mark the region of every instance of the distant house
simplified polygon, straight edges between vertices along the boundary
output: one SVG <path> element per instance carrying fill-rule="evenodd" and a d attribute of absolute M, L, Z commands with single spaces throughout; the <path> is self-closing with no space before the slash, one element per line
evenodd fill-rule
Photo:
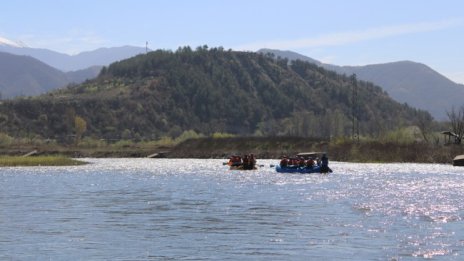
<path fill-rule="evenodd" d="M 442 131 L 441 134 L 443 134 L 445 137 L 445 144 L 460 144 L 461 142 L 461 140 L 458 135 L 453 132 L 449 131 Z"/>

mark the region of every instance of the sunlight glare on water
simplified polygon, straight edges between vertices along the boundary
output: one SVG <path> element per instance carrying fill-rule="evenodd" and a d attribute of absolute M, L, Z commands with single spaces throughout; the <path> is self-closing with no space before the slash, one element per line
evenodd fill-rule
<path fill-rule="evenodd" d="M 2 168 L 0 175 L 1 194 L 0 203 L 0 260 L 7 260 L 156 260 L 163 259 L 224 260 L 250 259 L 273 260 L 303 259 L 346 260 L 404 260 L 422 258 L 426 259 L 461 260 L 464 253 L 463 202 L 464 190 L 463 169 L 441 164 L 360 164 L 331 162 L 332 173 L 328 175 L 312 174 L 306 175 L 277 173 L 270 166 L 277 160 L 258 160 L 263 167 L 253 171 L 230 171 L 223 160 L 175 159 L 84 159 L 92 164 L 70 167 L 28 167 Z"/>

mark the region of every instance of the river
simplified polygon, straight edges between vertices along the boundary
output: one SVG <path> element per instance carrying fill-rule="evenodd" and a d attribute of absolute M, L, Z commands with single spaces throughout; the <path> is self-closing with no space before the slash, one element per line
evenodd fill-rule
<path fill-rule="evenodd" d="M 335 171 L 329 175 L 311 174 L 279 174 L 269 166 L 278 160 L 257 160 L 265 166 L 253 171 L 232 171 L 222 164 L 225 160 L 175 159 L 84 159 L 92 164 L 72 167 L 20 167 L 0 169 L 0 260 L 415 260 L 419 259 L 464 260 L 464 168 L 438 164 L 362 164 L 331 162 L 330 167 Z"/>

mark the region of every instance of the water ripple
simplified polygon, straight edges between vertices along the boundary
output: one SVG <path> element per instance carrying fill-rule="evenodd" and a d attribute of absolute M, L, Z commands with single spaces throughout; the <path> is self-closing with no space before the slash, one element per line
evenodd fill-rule
<path fill-rule="evenodd" d="M 84 166 L 62 167 L 35 167 L 3 168 L 0 174 L 0 260 L 50 259 L 55 260 L 76 259 L 109 260 L 210 259 L 214 260 L 261 259 L 348 259 L 356 252 L 356 258 L 362 260 L 434 259 L 459 260 L 464 250 L 462 220 L 464 213 L 464 182 L 462 169 L 440 164 L 357 164 L 338 162 L 330 163 L 334 173 L 327 175 L 312 174 L 306 175 L 277 173 L 270 166 L 277 160 L 259 160 L 265 167 L 252 171 L 231 171 L 222 164 L 223 160 L 165 159 L 84 159 L 92 163 Z"/>

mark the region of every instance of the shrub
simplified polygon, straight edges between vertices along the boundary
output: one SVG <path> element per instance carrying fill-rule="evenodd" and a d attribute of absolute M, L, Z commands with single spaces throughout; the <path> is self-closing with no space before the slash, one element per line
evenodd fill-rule
<path fill-rule="evenodd" d="M 213 139 L 226 138 L 231 138 L 236 136 L 236 135 L 228 133 L 216 132 L 211 135 L 211 136 Z"/>
<path fill-rule="evenodd" d="M 15 138 L 13 138 L 8 135 L 4 133 L 0 133 L 0 146 L 8 146 L 12 144 L 14 139 Z"/>

